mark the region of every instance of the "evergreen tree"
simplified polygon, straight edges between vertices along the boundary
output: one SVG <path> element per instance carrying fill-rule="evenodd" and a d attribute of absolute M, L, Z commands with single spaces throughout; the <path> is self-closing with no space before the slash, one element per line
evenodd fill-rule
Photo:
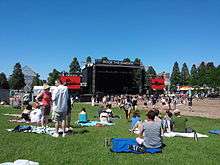
<path fill-rule="evenodd" d="M 206 65 L 206 81 L 205 81 L 208 86 L 211 87 L 216 87 L 215 76 L 216 69 L 213 62 L 208 62 Z"/>
<path fill-rule="evenodd" d="M 206 83 L 206 66 L 205 62 L 202 62 L 198 68 L 198 85 L 200 86 L 204 86 Z"/>
<path fill-rule="evenodd" d="M 9 89 L 9 84 L 5 74 L 3 72 L 1 73 L 0 74 L 0 88 L 3 89 Z"/>
<path fill-rule="evenodd" d="M 54 70 L 50 73 L 49 74 L 48 81 L 48 85 L 52 86 L 55 85 L 55 80 L 56 82 L 57 78 L 58 80 L 61 74 L 60 72 L 55 69 L 52 69 Z"/>
<path fill-rule="evenodd" d="M 102 62 L 104 62 L 108 61 L 108 58 L 106 57 L 102 57 L 101 61 L 102 59 Z"/>
<path fill-rule="evenodd" d="M 175 62 L 173 67 L 173 71 L 172 72 L 170 82 L 171 80 L 171 86 L 175 86 L 174 87 L 178 84 L 180 84 L 181 80 L 181 76 L 178 63 L 176 62 Z"/>
<path fill-rule="evenodd" d="M 42 86 L 43 85 L 43 81 L 41 80 L 40 79 L 40 75 L 37 73 L 35 77 L 33 77 L 32 87 L 35 86 Z"/>
<path fill-rule="evenodd" d="M 153 67 L 151 66 L 149 66 L 145 73 L 145 85 L 144 83 L 145 88 L 149 87 L 150 85 L 150 80 L 151 78 L 155 78 L 157 74 Z"/>
<path fill-rule="evenodd" d="M 70 68 L 69 73 L 69 74 L 80 73 L 81 71 L 81 69 L 78 61 L 76 57 L 74 57 L 69 67 Z"/>
<path fill-rule="evenodd" d="M 135 58 L 134 63 L 136 65 L 140 65 L 141 64 L 141 60 L 139 58 Z"/>
<path fill-rule="evenodd" d="M 140 69 L 136 69 L 132 71 L 133 75 L 133 79 L 132 84 L 133 88 L 137 89 L 138 92 L 141 92 L 140 89 L 142 81 L 142 70 Z"/>
<path fill-rule="evenodd" d="M 215 74 L 214 78 L 215 76 L 216 87 L 220 87 L 220 64 L 216 69 Z"/>
<path fill-rule="evenodd" d="M 89 64 L 87 63 L 92 63 L 92 59 L 89 55 L 86 59 L 86 63 Z"/>
<path fill-rule="evenodd" d="M 194 86 L 197 85 L 198 85 L 198 71 L 195 64 L 193 64 L 191 68 L 190 74 L 191 73 L 190 81 L 190 85 Z"/>
<path fill-rule="evenodd" d="M 126 58 L 122 60 L 124 61 L 122 62 L 126 63 L 130 63 L 132 61 L 128 58 Z"/>
<path fill-rule="evenodd" d="M 16 63 L 14 67 L 14 69 L 9 81 L 11 88 L 12 89 L 20 90 L 21 89 L 25 86 L 25 82 L 24 75 L 22 72 L 21 66 L 20 63 Z"/>
<path fill-rule="evenodd" d="M 189 71 L 186 63 L 184 63 L 181 71 L 181 85 L 189 85 L 190 77 Z"/>

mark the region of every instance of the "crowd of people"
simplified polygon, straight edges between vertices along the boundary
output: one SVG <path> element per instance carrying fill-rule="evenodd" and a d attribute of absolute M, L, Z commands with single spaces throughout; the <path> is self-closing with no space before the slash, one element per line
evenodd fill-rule
<path fill-rule="evenodd" d="M 184 95 L 157 95 L 155 94 L 149 97 L 145 96 L 137 96 L 139 95 L 133 96 L 129 95 L 113 96 L 104 96 L 99 102 L 101 102 L 102 108 L 106 107 L 106 110 L 99 112 L 100 120 L 103 120 L 104 117 L 106 122 L 111 122 L 111 120 L 108 120 L 108 115 L 107 111 L 112 105 L 120 107 L 120 109 L 124 111 L 125 117 L 127 120 L 131 122 L 131 127 L 129 131 L 138 135 L 136 139 L 138 144 L 142 147 L 151 148 L 157 148 L 163 146 L 162 137 L 163 133 L 178 132 L 184 133 L 187 132 L 187 119 L 180 114 L 180 110 L 177 109 L 177 105 L 181 104 L 189 106 L 189 111 L 192 111 L 192 97 Z M 141 109 L 141 104 L 147 109 L 146 114 L 146 118 L 142 122 L 139 108 Z M 91 101 L 93 106 L 98 102 L 95 97 L 93 97 Z M 161 115 L 161 112 L 163 112 L 164 116 Z M 111 112 L 112 115 L 112 109 Z"/>
<path fill-rule="evenodd" d="M 176 132 L 187 132 L 187 124 L 186 126 L 187 119 L 180 115 L 180 110 L 176 109 L 178 104 L 188 104 L 190 112 L 192 109 L 192 97 L 184 95 L 159 95 L 155 94 L 148 97 L 145 95 L 141 96 L 137 95 L 103 96 L 99 101 L 96 97 L 91 97 L 91 103 L 94 107 L 98 102 L 101 103 L 100 108 L 97 113 L 100 123 L 112 123 L 116 119 L 121 117 L 113 114 L 112 108 L 117 106 L 120 110 L 124 111 L 125 117 L 131 124 L 129 131 L 133 133 L 137 134 L 137 142 L 141 147 L 152 148 L 159 148 L 163 146 L 162 135 L 173 131 Z M 55 133 L 51 136 L 55 137 L 59 137 L 59 130 L 61 125 L 62 137 L 65 137 L 68 130 L 72 130 L 70 125 L 71 121 L 71 100 L 67 86 L 63 85 L 58 79 L 55 83 L 55 87 L 51 93 L 50 87 L 46 84 L 43 85 L 43 91 L 36 96 L 35 101 L 31 107 L 28 102 L 22 114 L 22 118 L 23 118 L 39 125 L 46 128 L 48 126 L 48 122 L 49 116 L 52 116 L 52 120 L 55 124 Z M 86 123 L 89 121 L 87 113 L 85 108 L 83 108 L 79 114 L 79 123 Z M 140 114 L 140 109 L 143 109 L 144 106 L 144 112 L 146 112 L 146 118 L 142 121 Z M 164 116 L 161 115 L 161 112 L 164 112 Z"/>

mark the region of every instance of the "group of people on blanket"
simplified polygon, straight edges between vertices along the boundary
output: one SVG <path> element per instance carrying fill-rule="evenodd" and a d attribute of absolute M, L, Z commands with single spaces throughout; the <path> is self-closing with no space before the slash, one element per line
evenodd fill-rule
<path fill-rule="evenodd" d="M 140 111 L 135 111 L 132 118 L 131 119 L 131 127 L 130 131 L 138 135 L 136 139 L 137 143 L 147 148 L 158 148 L 162 147 L 162 134 L 164 133 L 173 131 L 178 132 L 186 132 L 186 123 L 187 119 L 181 116 L 179 110 L 174 110 L 174 117 L 171 111 L 166 111 L 164 118 L 160 118 L 159 115 L 159 111 L 158 109 L 154 109 L 147 112 L 146 119 L 142 122 L 140 116 Z"/>
<path fill-rule="evenodd" d="M 32 122 L 30 123 L 37 123 L 37 125 L 41 125 L 42 127 L 46 127 L 48 123 L 48 118 L 51 113 L 52 113 L 52 120 L 53 120 L 55 124 L 55 128 L 56 132 L 52 135 L 55 137 L 59 137 L 59 132 L 58 134 L 59 127 L 61 124 L 63 133 L 62 136 L 65 137 L 66 135 L 66 131 L 71 130 L 73 129 L 70 127 L 71 117 L 71 102 L 67 86 L 62 85 L 60 81 L 61 80 L 56 80 L 55 83 L 55 87 L 52 93 L 50 92 L 50 88 L 51 87 L 46 84 L 43 85 L 43 91 L 36 96 L 35 101 L 31 107 L 28 103 L 26 106 L 23 112 L 22 113 L 22 118 L 23 118 Z M 30 110 L 33 109 L 32 111 Z"/>

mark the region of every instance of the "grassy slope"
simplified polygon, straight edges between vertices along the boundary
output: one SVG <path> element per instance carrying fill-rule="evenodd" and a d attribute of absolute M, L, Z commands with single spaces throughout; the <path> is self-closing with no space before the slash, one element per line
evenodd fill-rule
<path fill-rule="evenodd" d="M 8 161 L 13 161 L 17 159 L 27 159 L 40 162 L 40 164 L 52 165 L 61 164 L 148 164 L 146 163 L 155 164 L 218 164 L 220 161 L 220 140 L 218 135 L 209 135 L 209 138 L 205 138 L 201 139 L 197 142 L 190 138 L 165 138 L 164 141 L 167 146 L 165 148 L 162 154 L 157 154 L 153 155 L 147 154 L 142 155 L 128 154 L 121 154 L 111 153 L 108 149 L 104 147 L 104 138 L 119 137 L 136 137 L 128 132 L 129 124 L 125 119 L 116 120 L 116 125 L 111 127 L 95 128 L 97 127 L 75 128 L 75 134 L 64 138 L 55 138 L 45 135 L 41 135 L 26 133 L 11 133 L 4 130 L 8 128 L 13 128 L 16 124 L 9 123 L 6 121 L 10 118 L 1 114 L 6 113 L 17 113 L 20 111 L 9 108 L 0 108 L 0 163 Z M 189 117 L 188 125 L 201 133 L 207 134 L 208 130 L 213 129 L 220 129 L 220 119 L 216 120 L 196 117 Z M 73 111 L 73 118 L 72 122 L 74 123 L 82 106 L 86 108 L 90 118 L 92 120 L 97 111 L 97 107 L 92 107 L 88 105 L 76 104 Z M 114 109 L 114 113 L 123 117 L 124 119 L 123 113 L 118 109 Z M 144 117 L 144 112 L 141 116 Z M 82 133 L 86 130 L 86 133 Z"/>

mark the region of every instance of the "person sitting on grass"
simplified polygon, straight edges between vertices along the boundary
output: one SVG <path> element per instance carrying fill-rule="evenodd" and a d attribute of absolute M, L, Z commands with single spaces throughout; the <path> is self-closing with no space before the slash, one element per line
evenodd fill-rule
<path fill-rule="evenodd" d="M 142 122 L 140 117 L 140 113 L 137 109 L 133 114 L 132 118 L 131 119 L 131 129 L 128 131 L 135 133 L 135 134 L 139 134 L 140 132 L 140 130 L 142 126 Z"/>
<path fill-rule="evenodd" d="M 168 132 L 168 133 L 172 131 L 173 129 L 173 125 L 172 116 L 173 116 L 172 112 L 171 112 L 168 110 L 167 110 L 165 115 L 162 121 L 163 132 L 166 133 L 164 132 Z"/>
<path fill-rule="evenodd" d="M 79 123 L 87 123 L 88 122 L 88 118 L 85 108 L 82 108 L 81 112 L 79 114 Z"/>
<path fill-rule="evenodd" d="M 23 111 L 22 110 L 21 119 L 24 119 L 26 121 L 30 121 L 30 114 L 32 107 L 31 105 L 26 105 Z"/>
<path fill-rule="evenodd" d="M 150 110 L 147 114 L 147 120 L 146 120 L 143 122 L 141 130 L 138 138 L 136 139 L 138 144 L 141 145 L 146 148 L 161 148 L 162 146 L 161 128 L 161 123 L 157 122 L 154 121 L 155 117 L 156 116 L 154 111 L 152 110 Z"/>
<path fill-rule="evenodd" d="M 106 111 L 108 114 L 109 118 L 109 122 L 112 122 L 113 117 L 114 119 L 113 113 L 111 107 L 113 106 L 111 104 L 107 104 L 106 107 Z"/>
<path fill-rule="evenodd" d="M 103 123 L 109 123 L 109 114 L 105 111 L 107 110 L 103 110 L 100 114 L 100 122 Z"/>
<path fill-rule="evenodd" d="M 36 123 L 38 127 L 40 125 L 42 116 L 42 112 L 38 103 L 34 103 L 32 107 L 33 107 L 33 110 L 31 111 L 30 116 L 31 123 Z"/>
<path fill-rule="evenodd" d="M 186 127 L 187 129 L 186 124 L 187 120 L 186 118 L 181 116 L 180 114 L 180 110 L 176 109 L 175 111 L 174 109 L 173 125 L 173 128 L 174 132 L 180 132 L 185 133 L 186 131 Z"/>
<path fill-rule="evenodd" d="M 154 108 L 155 116 L 154 122 L 155 121 L 156 122 L 160 122 L 160 124 L 162 120 L 161 119 L 159 116 L 160 113 L 158 109 Z"/>

